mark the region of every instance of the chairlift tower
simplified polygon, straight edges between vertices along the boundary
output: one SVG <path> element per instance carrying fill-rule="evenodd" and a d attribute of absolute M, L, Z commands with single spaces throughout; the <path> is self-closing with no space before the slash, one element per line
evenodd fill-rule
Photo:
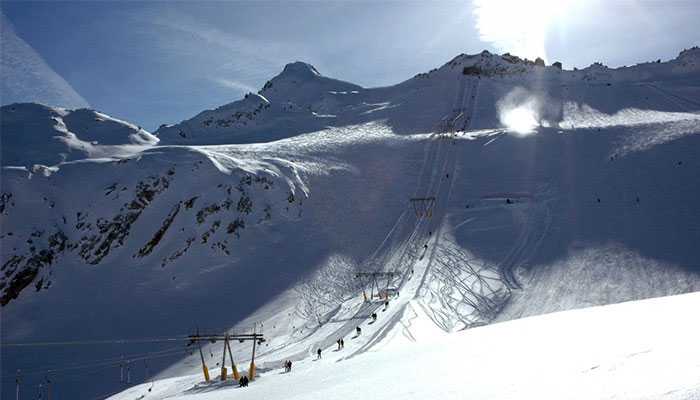
<path fill-rule="evenodd" d="M 410 202 L 412 205 L 417 218 L 431 218 L 433 213 L 433 209 L 436 203 L 436 198 L 432 196 L 430 197 L 414 198 L 410 198 Z"/>
<path fill-rule="evenodd" d="M 227 351 L 228 352 L 232 368 L 233 378 L 239 380 L 240 376 L 233 359 L 231 350 L 230 341 L 237 340 L 242 343 L 246 341 L 253 341 L 253 350 L 249 375 L 249 379 L 253 380 L 255 372 L 254 358 L 256 345 L 261 344 L 266 341 L 262 333 L 258 333 L 254 332 L 249 334 L 201 334 L 197 333 L 188 337 L 189 342 L 187 346 L 198 344 L 204 377 L 206 382 L 210 382 L 209 372 L 204 359 L 201 346 L 201 342 L 206 342 L 215 343 L 222 340 L 224 344 L 223 351 L 223 356 L 221 380 L 226 380 L 226 375 L 225 359 Z"/>
<path fill-rule="evenodd" d="M 368 280 L 370 284 L 370 292 L 369 301 L 374 297 L 374 290 L 376 286 L 377 295 L 381 298 L 381 293 L 379 284 L 379 280 L 386 277 L 386 289 L 388 289 L 393 278 L 399 274 L 396 272 L 359 272 L 355 274 L 355 278 L 360 279 L 363 283 Z M 363 296 L 367 302 L 368 298 L 365 289 L 365 285 L 363 285 Z M 385 295 L 388 293 L 385 289 Z"/>

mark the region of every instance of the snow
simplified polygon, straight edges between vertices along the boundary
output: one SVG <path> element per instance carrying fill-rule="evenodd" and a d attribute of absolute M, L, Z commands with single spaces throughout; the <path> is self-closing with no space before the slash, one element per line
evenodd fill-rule
<path fill-rule="evenodd" d="M 294 363 L 292 373 L 283 373 L 281 368 L 264 372 L 246 389 L 230 384 L 203 384 L 197 375 L 154 382 L 153 389 L 146 397 L 153 399 L 189 399 L 214 400 L 234 397 L 242 399 L 345 399 L 365 397 L 375 399 L 420 399 L 431 398 L 454 399 L 626 399 L 700 399 L 700 351 L 695 344 L 700 331 L 700 322 L 689 317 L 700 304 L 700 293 L 688 294 L 550 314 L 500 323 L 451 334 L 431 329 L 419 307 L 411 306 L 391 335 L 369 351 L 356 352 L 352 340 L 347 340 L 346 349 L 336 352 L 330 348 L 323 352 L 321 360 L 314 360 L 312 356 Z M 129 400 L 145 394 L 150 383 L 132 388 L 109 399 Z"/>
<path fill-rule="evenodd" d="M 655 395 L 666 385 L 680 398 L 698 387 L 679 373 L 661 383 L 645 382 L 636 393 L 626 374 L 651 372 L 645 353 L 630 358 L 629 369 L 608 366 L 629 361 L 612 346 L 598 355 L 589 347 L 608 336 L 631 354 L 644 349 L 617 343 L 641 325 L 619 326 L 620 317 L 596 320 L 608 307 L 509 322 L 514 319 L 585 307 L 700 291 L 697 246 L 700 226 L 698 166 L 700 91 L 695 49 L 674 60 L 619 69 L 596 66 L 580 71 L 564 71 L 490 53 L 459 57 L 442 67 L 391 87 L 366 88 L 326 77 L 307 64 L 293 63 L 256 94 L 158 130 L 155 137 L 129 123 L 95 111 L 20 105 L 2 107 L 1 259 L 2 341 L 166 337 L 201 332 L 247 331 L 260 322 L 268 341 L 257 350 L 262 378 L 245 392 L 201 386 L 187 393 L 200 397 L 256 394 L 273 398 L 289 389 L 289 396 L 356 397 L 358 387 L 385 387 L 374 380 L 410 382 L 393 397 L 449 397 L 468 389 L 476 397 L 598 396 Z M 149 397 L 180 396 L 200 381 L 198 356 L 179 345 L 121 345 L 2 350 L 3 367 L 38 372 L 23 378 L 32 389 L 49 367 L 62 397 L 91 398 L 128 388 L 118 381 L 119 366 L 102 365 L 89 373 L 59 372 L 64 366 L 154 353 L 147 370 L 141 360 L 133 363 L 133 384 L 159 377 Z M 356 271 L 395 271 L 400 294 L 384 312 L 380 303 L 363 304 Z M 438 199 L 431 219 L 418 219 L 407 199 L 433 195 Z M 566 353 L 547 331 L 574 338 L 592 334 L 589 344 Z M 203 348 L 212 373 L 216 374 L 220 342 Z M 339 336 L 351 337 L 360 323 L 364 332 L 338 353 L 331 351 Z M 693 321 L 672 315 L 652 318 L 683 328 Z M 243 367 L 251 349 L 235 342 L 233 355 Z M 296 360 L 293 375 L 277 374 L 284 359 Z M 660 361 L 676 354 L 658 339 Z M 142 396 L 144 386 L 126 390 L 126 399 Z M 483 75 L 463 75 L 467 65 L 483 68 Z M 505 113 L 525 109 L 525 118 L 503 119 Z M 309 361 L 317 347 L 326 349 L 322 361 Z M 561 383 L 533 386 L 543 375 Z M 666 337 L 682 344 L 681 332 L 672 331 Z M 379 322 L 369 325 L 366 318 L 377 309 Z M 518 134 L 521 119 L 526 120 L 528 135 Z M 602 328 L 592 332 L 574 318 Z M 11 389 L 4 374 L 2 397 Z M 551 343 L 551 354 L 535 355 Z M 603 383 L 611 392 L 595 392 Z"/>
<path fill-rule="evenodd" d="M 158 143 L 158 138 L 146 131 L 132 124 L 89 109 L 69 110 L 28 103 L 3 106 L 0 120 L 2 133 L 2 165 L 7 166 L 30 166 L 34 164 L 54 165 L 61 162 L 85 158 L 97 158 L 110 156 L 121 157 L 130 154 L 134 154 Z"/>

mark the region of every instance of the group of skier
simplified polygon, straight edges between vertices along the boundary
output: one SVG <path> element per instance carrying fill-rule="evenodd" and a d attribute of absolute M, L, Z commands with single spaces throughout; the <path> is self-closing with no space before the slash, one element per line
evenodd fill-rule
<path fill-rule="evenodd" d="M 249 378 L 245 375 L 243 375 L 239 380 L 239 387 L 247 387 L 249 382 Z"/>
<path fill-rule="evenodd" d="M 337 350 L 335 351 L 338 351 L 344 348 L 344 340 L 345 339 L 341 338 L 336 341 L 337 346 Z M 322 357 L 322 349 L 320 348 L 318 348 L 316 353 L 317 355 L 317 359 L 321 359 Z"/>
<path fill-rule="evenodd" d="M 344 338 L 340 338 L 336 341 L 337 347 L 336 352 L 344 348 Z M 292 363 L 289 360 L 284 362 L 285 372 L 291 372 Z M 317 354 L 316 360 L 320 360 L 322 357 L 322 349 L 318 348 L 316 351 L 316 356 Z M 361 327 L 357 326 L 356 329 L 356 336 L 354 337 L 359 337 L 361 335 L 362 331 Z M 378 316 L 376 312 L 371 313 L 372 322 L 376 322 Z M 389 302 L 388 298 L 385 300 L 383 312 L 388 308 Z"/>
<path fill-rule="evenodd" d="M 292 365 L 292 361 L 290 360 L 286 360 L 284 363 L 285 372 L 289 373 L 290 371 L 291 373 Z"/>
<path fill-rule="evenodd" d="M 337 347 L 336 352 L 344 348 L 344 340 L 345 339 L 341 338 L 336 341 Z M 291 372 L 291 361 L 285 361 L 284 365 L 285 367 L 285 372 Z M 316 359 L 318 360 L 322 358 L 322 349 L 318 348 L 316 352 L 317 357 Z M 371 317 L 373 322 L 376 322 L 378 316 L 376 312 L 372 312 Z M 358 326 L 356 329 L 356 337 L 360 336 L 363 330 Z M 384 312 L 388 307 L 389 303 L 388 298 L 384 304 Z"/>

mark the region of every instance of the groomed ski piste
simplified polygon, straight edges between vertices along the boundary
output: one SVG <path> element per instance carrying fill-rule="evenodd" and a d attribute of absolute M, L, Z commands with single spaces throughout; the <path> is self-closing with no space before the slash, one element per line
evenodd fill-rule
<path fill-rule="evenodd" d="M 21 366 L 25 385 L 50 373 L 55 391 L 78 399 L 118 392 L 113 399 L 194 398 L 454 398 L 698 398 L 698 365 L 690 357 L 667 369 L 653 361 L 673 358 L 698 326 L 669 310 L 677 306 L 681 313 L 697 305 L 697 294 L 601 307 L 594 306 L 700 291 L 696 244 L 700 239 L 698 160 L 700 124 L 700 54 L 693 48 L 672 61 L 612 70 L 596 65 L 576 72 L 541 67 L 486 53 L 459 56 L 441 68 L 392 87 L 369 89 L 324 77 L 306 63 L 292 63 L 257 94 L 159 130 L 154 137 L 135 126 L 97 113 L 19 104 L 3 108 L 3 155 L 12 154 L 13 165 L 2 164 L 3 343 L 22 343 L 119 338 L 109 345 L 39 348 L 52 362 L 42 363 L 29 347 L 3 349 L 3 365 L 12 364 L 13 374 L 3 373 L 3 396 Z M 256 349 L 257 378 L 246 388 L 218 379 L 223 343 L 207 343 L 202 349 L 212 380 L 204 383 L 198 349 L 185 343 L 138 344 L 143 338 L 183 338 L 192 333 L 251 333 L 253 327 L 267 339 Z M 24 129 L 55 141 L 23 153 L 23 143 L 4 140 L 11 129 Z M 233 357 L 241 373 L 249 370 L 250 343 L 232 342 Z M 674 377 L 633 387 L 632 374 L 664 374 L 671 369 Z M 372 289 L 360 273 L 392 273 Z M 376 290 L 394 291 L 386 309 Z M 128 383 L 120 374 L 127 363 L 132 371 Z M 283 361 L 293 360 L 292 373 L 283 373 Z M 652 350 L 642 349 L 630 337 L 648 342 Z M 109 142 L 93 132 L 111 132 Z M 335 352 L 340 337 L 346 348 Z"/>
<path fill-rule="evenodd" d="M 688 400 L 700 398 L 700 349 L 696 344 L 700 329 L 700 321 L 691 317 L 700 304 L 700 292 L 555 313 L 494 324 L 449 334 L 436 327 L 421 306 L 410 300 L 378 320 L 394 319 L 397 323 L 377 323 L 375 327 L 363 322 L 363 337 L 347 340 L 345 350 L 325 348 L 319 361 L 310 356 L 294 363 L 291 373 L 280 368 L 263 371 L 249 387 L 241 388 L 230 381 L 205 385 L 199 375 L 166 379 L 134 387 L 110 399 L 115 400 L 149 399 L 208 400 L 230 399 L 342 399 L 359 398 L 382 399 L 582 399 L 669 399 Z M 374 340 L 376 344 L 370 349 L 362 349 Z"/>

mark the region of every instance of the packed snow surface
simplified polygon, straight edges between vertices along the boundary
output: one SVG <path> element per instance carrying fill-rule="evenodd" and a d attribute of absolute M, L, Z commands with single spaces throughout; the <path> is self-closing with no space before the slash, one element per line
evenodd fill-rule
<path fill-rule="evenodd" d="M 450 334 L 434 329 L 420 307 L 411 303 L 396 326 L 371 350 L 363 352 L 354 344 L 358 339 L 346 338 L 346 348 L 337 352 L 335 346 L 324 349 L 320 361 L 311 356 L 294 363 L 291 372 L 285 373 L 281 367 L 265 371 L 247 388 L 240 388 L 232 381 L 205 384 L 199 375 L 168 379 L 134 387 L 109 399 L 114 400 L 150 399 L 213 400 L 234 398 L 241 399 L 378 399 L 579 399 L 583 400 L 610 399 L 667 399 L 688 400 L 700 398 L 700 348 L 696 345 L 700 332 L 700 321 L 691 317 L 700 305 L 700 293 L 687 294 L 556 313 L 499 323 Z M 372 334 L 371 326 L 365 321 L 360 325 Z"/>

